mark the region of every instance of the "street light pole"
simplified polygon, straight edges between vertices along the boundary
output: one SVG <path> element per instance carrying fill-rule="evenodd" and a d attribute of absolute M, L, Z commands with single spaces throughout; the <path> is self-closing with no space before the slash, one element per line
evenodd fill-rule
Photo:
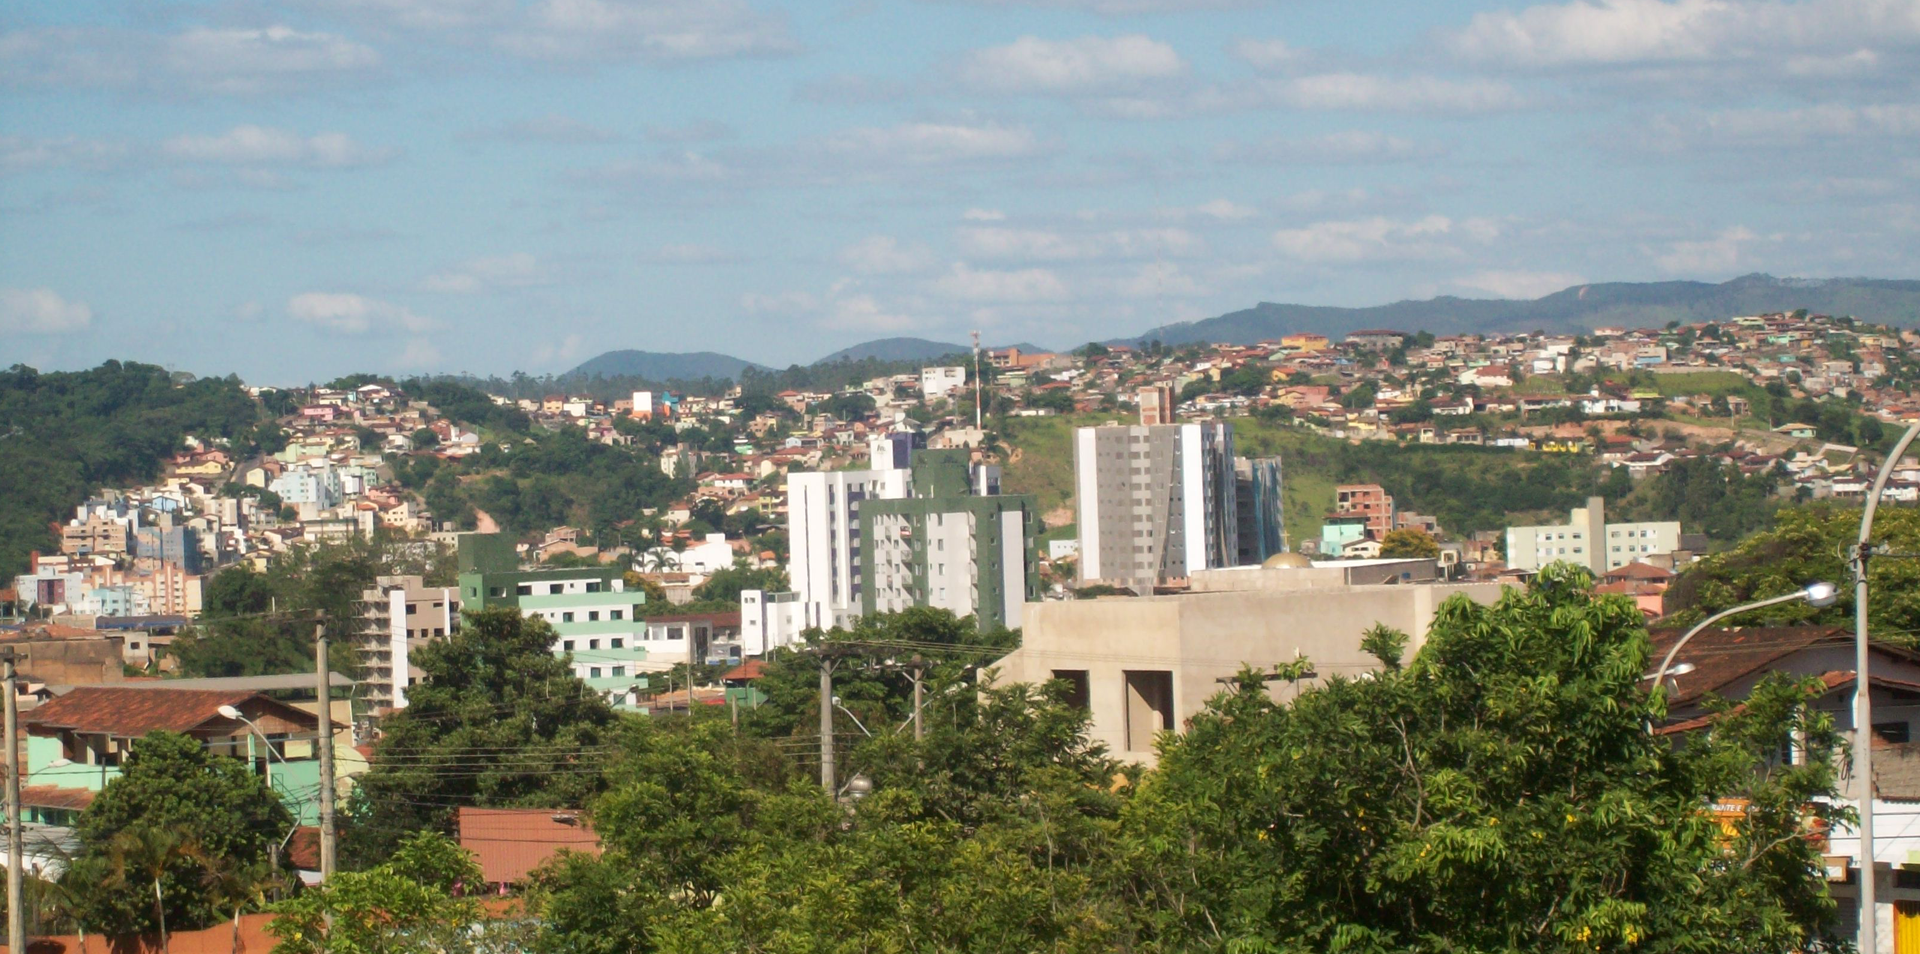
<path fill-rule="evenodd" d="M 1730 608 L 1710 616 L 1686 632 L 1666 654 L 1655 673 L 1653 688 L 1664 692 L 1665 676 L 1678 653 L 1691 639 L 1717 622 L 1728 617 L 1771 606 L 1803 599 L 1816 607 L 1831 606 L 1836 601 L 1838 590 L 1832 583 L 1816 582 L 1790 593 Z"/>
<path fill-rule="evenodd" d="M 1858 949 L 1863 954 L 1877 954 L 1876 871 L 1873 840 L 1872 719 L 1869 678 L 1869 620 L 1868 563 L 1872 525 L 1883 490 L 1895 466 L 1920 433 L 1920 422 L 1910 426 L 1884 461 L 1865 500 L 1858 540 L 1850 554 L 1856 589 L 1855 636 L 1856 663 L 1854 767 L 1859 786 L 1860 894 Z"/>

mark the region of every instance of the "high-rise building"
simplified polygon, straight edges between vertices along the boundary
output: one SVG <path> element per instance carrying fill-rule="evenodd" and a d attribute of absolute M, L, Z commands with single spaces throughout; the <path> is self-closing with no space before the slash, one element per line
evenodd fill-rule
<path fill-rule="evenodd" d="M 1196 570 L 1234 565 L 1240 554 L 1231 424 L 1213 422 L 1146 426 L 1106 426 L 1078 428 L 1074 439 L 1080 578 L 1146 589 L 1159 582 L 1189 577 Z"/>
<path fill-rule="evenodd" d="M 1535 570 L 1554 562 L 1570 562 L 1585 566 L 1598 575 L 1656 554 L 1669 553 L 1680 548 L 1682 531 L 1679 522 L 1609 523 L 1605 520 L 1604 498 L 1590 497 L 1585 508 L 1572 508 L 1568 524 L 1510 527 L 1506 533 L 1506 562 L 1509 568 Z"/>
<path fill-rule="evenodd" d="M 663 671 L 689 659 L 686 642 L 650 644 L 639 608 L 645 601 L 644 592 L 625 590 L 623 571 L 616 566 L 521 570 L 512 538 L 497 534 L 462 534 L 457 551 L 460 606 L 467 610 L 508 606 L 549 623 L 555 632 L 553 654 L 569 660 L 575 675 L 619 705 L 637 706 L 640 690 L 648 687 L 647 672 Z"/>
<path fill-rule="evenodd" d="M 874 436 L 869 442 L 870 469 L 793 473 L 788 476 L 789 583 L 799 600 L 800 626 L 827 628 L 844 624 L 862 612 L 860 565 L 861 548 L 859 511 L 867 500 L 903 498 L 909 494 L 909 462 L 914 451 L 925 446 L 924 434 L 904 429 Z"/>
<path fill-rule="evenodd" d="M 1139 425 L 1146 426 L 1173 424 L 1175 417 L 1175 395 L 1172 387 L 1168 385 L 1155 385 L 1140 388 L 1136 395 L 1139 412 Z"/>
<path fill-rule="evenodd" d="M 361 593 L 359 630 L 352 636 L 352 644 L 361 666 L 360 694 L 374 714 L 405 708 L 407 687 L 413 683 L 412 650 L 429 640 L 447 637 L 458 630 L 459 602 L 455 587 L 427 587 L 421 576 L 383 576 L 376 579 L 374 587 Z"/>
<path fill-rule="evenodd" d="M 1283 512 L 1283 470 L 1280 457 L 1265 458 L 1238 458 L 1234 460 L 1237 547 L 1237 565 L 1259 565 L 1272 555 L 1287 551 Z"/>
<path fill-rule="evenodd" d="M 946 609 L 961 617 L 973 616 L 982 629 L 1020 626 L 1025 601 L 1041 596 L 1034 543 L 1042 525 L 1035 496 L 1001 494 L 998 466 L 972 466 L 967 450 L 916 451 L 911 458 L 908 498 L 867 500 L 860 510 L 862 605 L 863 613 L 892 612 L 918 605 Z"/>

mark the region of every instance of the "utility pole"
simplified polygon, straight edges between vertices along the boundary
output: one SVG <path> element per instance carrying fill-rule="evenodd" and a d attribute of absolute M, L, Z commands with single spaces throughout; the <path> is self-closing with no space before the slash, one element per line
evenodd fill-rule
<path fill-rule="evenodd" d="M 925 736 L 922 712 L 924 695 L 923 690 L 924 659 L 917 654 L 910 660 L 912 675 L 913 703 L 912 716 L 915 742 L 923 741 Z"/>
<path fill-rule="evenodd" d="M 822 652 L 820 661 L 821 665 L 819 679 L 819 720 L 821 765 L 820 776 L 822 786 L 830 796 L 836 794 L 836 775 L 833 731 L 834 727 L 832 705 L 833 696 L 832 675 L 834 660 L 830 654 Z"/>
<path fill-rule="evenodd" d="M 973 356 L 973 369 L 976 395 L 976 431 L 982 428 L 982 399 L 983 383 L 980 378 L 980 333 L 977 329 L 971 332 Z"/>
<path fill-rule="evenodd" d="M 336 789 L 331 712 L 331 691 L 328 658 L 328 640 L 324 621 L 316 622 L 315 639 L 318 703 L 317 746 L 319 758 L 320 846 L 321 878 L 323 884 L 331 879 L 336 867 L 335 797 Z"/>
<path fill-rule="evenodd" d="M 23 903 L 23 854 L 19 765 L 16 656 L 12 648 L 0 649 L 0 664 L 4 664 L 4 728 L 5 734 L 7 837 L 7 906 L 9 954 L 24 954 L 26 948 Z"/>

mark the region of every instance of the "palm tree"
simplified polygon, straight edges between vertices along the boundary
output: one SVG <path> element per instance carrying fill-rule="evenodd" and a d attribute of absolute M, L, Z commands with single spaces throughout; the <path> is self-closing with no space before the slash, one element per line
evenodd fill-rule
<path fill-rule="evenodd" d="M 163 954 L 169 954 L 170 948 L 162 884 L 169 868 L 179 861 L 192 859 L 205 863 L 207 857 L 190 831 L 182 827 L 164 828 L 139 824 L 123 830 L 112 837 L 108 847 L 109 885 L 116 887 L 130 887 L 137 883 L 151 883 L 155 915 L 159 930 Z"/>
<path fill-rule="evenodd" d="M 230 858 L 207 858 L 202 881 L 211 899 L 222 908 L 232 910 L 233 953 L 241 954 L 240 917 L 245 908 L 263 908 L 273 891 L 280 885 L 282 877 L 270 864 L 263 862 L 245 864 Z"/>

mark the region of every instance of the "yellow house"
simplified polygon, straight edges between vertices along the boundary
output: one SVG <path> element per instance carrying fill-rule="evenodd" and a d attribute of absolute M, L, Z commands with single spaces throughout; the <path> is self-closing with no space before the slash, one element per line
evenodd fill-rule
<path fill-rule="evenodd" d="M 1315 352 L 1324 350 L 1330 347 L 1330 342 L 1326 335 L 1312 333 L 1297 333 L 1283 336 L 1281 340 L 1282 347 L 1296 351 Z"/>

